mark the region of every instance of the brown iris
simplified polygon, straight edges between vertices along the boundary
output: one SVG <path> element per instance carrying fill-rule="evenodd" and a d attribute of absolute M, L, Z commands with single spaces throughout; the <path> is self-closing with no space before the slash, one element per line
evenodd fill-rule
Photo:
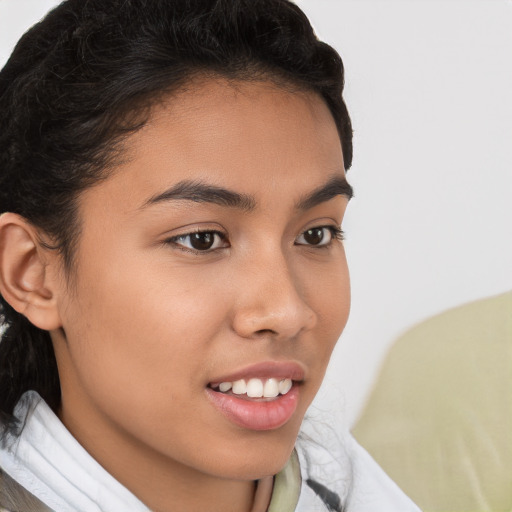
<path fill-rule="evenodd" d="M 210 249 L 213 245 L 215 240 L 215 234 L 211 232 L 201 232 L 197 233 L 190 234 L 190 242 L 192 247 L 197 250 L 202 251 Z"/>
<path fill-rule="evenodd" d="M 324 237 L 324 229 L 322 228 L 315 228 L 305 231 L 303 235 L 304 239 L 308 244 L 313 245 L 317 245 L 321 243 L 323 241 Z"/>

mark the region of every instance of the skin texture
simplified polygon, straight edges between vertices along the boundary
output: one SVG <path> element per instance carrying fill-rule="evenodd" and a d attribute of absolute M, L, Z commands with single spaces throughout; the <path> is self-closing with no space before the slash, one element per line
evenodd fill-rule
<path fill-rule="evenodd" d="M 59 417 L 76 438 L 109 472 L 155 511 L 249 511 L 253 500 L 254 480 L 278 472 L 288 460 L 304 415 L 320 385 L 333 348 L 347 320 L 349 308 L 349 279 L 342 242 L 334 237 L 327 245 L 307 245 L 302 234 L 311 227 L 340 227 L 348 199 L 341 194 L 308 208 L 297 208 L 299 201 L 335 177 L 344 177 L 343 157 L 335 124 L 325 103 L 313 93 L 293 91 L 266 82 L 236 83 L 205 78 L 156 106 L 148 124 L 125 142 L 126 157 L 108 178 L 85 192 L 79 198 L 81 233 L 72 276 L 66 276 L 57 255 L 38 246 L 32 229 L 14 216 L 3 221 L 4 244 L 21 237 L 27 249 L 33 241 L 34 249 L 18 278 L 40 306 L 21 298 L 11 301 L 36 323 L 51 331 L 59 368 L 63 399 Z M 227 419 L 208 399 L 206 388 L 211 381 L 252 364 L 271 361 L 293 361 L 304 370 L 296 411 L 288 422 L 278 428 L 261 431 L 244 428 Z M 187 200 L 149 201 L 185 179 L 225 188 L 251 198 L 251 209 Z M 199 230 L 220 232 L 213 250 L 198 252 L 187 248 L 190 238 L 171 238 Z M 331 231 L 324 229 L 324 241 Z"/>

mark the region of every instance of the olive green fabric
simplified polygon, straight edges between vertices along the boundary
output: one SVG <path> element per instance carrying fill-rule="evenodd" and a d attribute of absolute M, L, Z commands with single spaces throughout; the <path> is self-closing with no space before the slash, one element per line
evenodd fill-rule
<path fill-rule="evenodd" d="M 392 348 L 365 409 L 353 431 L 354 435 L 399 486 L 426 512 L 512 512 L 512 291 L 499 296 L 479 301 L 448 311 L 420 324 L 401 337 Z"/>

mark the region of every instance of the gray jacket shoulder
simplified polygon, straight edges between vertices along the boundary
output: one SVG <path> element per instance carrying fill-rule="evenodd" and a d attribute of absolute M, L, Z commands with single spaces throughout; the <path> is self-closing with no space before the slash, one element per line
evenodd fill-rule
<path fill-rule="evenodd" d="M 13 479 L 0 469 L 0 512 L 51 512 L 53 511 L 49 508 Z"/>

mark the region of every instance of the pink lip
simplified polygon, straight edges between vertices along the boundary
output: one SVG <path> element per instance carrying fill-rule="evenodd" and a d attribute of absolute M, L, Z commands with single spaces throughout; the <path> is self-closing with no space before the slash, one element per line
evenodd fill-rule
<path fill-rule="evenodd" d="M 295 412 L 299 397 L 299 385 L 296 381 L 303 381 L 305 377 L 305 371 L 301 365 L 292 361 L 268 361 L 251 365 L 219 377 L 211 381 L 206 389 L 207 395 L 213 405 L 229 420 L 239 426 L 247 429 L 260 431 L 277 429 L 289 421 Z M 287 394 L 278 396 L 272 399 L 250 399 L 246 395 L 240 396 L 218 392 L 213 389 L 223 382 L 233 382 L 240 379 L 248 380 L 252 378 L 263 378 L 290 379 L 294 381 L 293 386 Z"/>
<path fill-rule="evenodd" d="M 299 387 L 296 382 L 290 391 L 285 395 L 280 395 L 270 401 L 263 401 L 256 399 L 239 398 L 235 395 L 226 394 L 215 391 L 210 388 L 206 388 L 207 394 L 213 405 L 230 421 L 239 426 L 247 429 L 259 431 L 276 429 L 282 426 L 290 420 L 294 413 L 298 404 L 299 392 Z"/>
<path fill-rule="evenodd" d="M 291 379 L 294 381 L 302 381 L 305 376 L 305 372 L 301 365 L 295 362 L 289 361 L 277 362 L 279 361 L 266 361 L 268 362 L 257 363 L 235 371 L 227 375 L 221 376 L 210 381 L 211 388 L 223 382 L 233 382 L 240 379 L 261 378 Z"/>

